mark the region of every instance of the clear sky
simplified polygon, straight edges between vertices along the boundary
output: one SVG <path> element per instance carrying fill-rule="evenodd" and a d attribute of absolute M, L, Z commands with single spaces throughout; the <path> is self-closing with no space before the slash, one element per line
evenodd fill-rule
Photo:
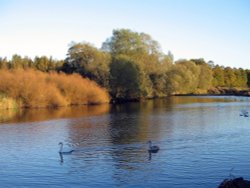
<path fill-rule="evenodd" d="M 170 50 L 174 55 L 175 59 L 203 58 L 207 61 L 212 60 L 217 64 L 226 66 L 237 67 L 241 67 L 250 69 L 250 0 L 43 0 L 39 1 L 33 0 L 0 0 L 0 56 L 9 58 L 14 54 L 31 57 L 44 55 L 51 56 L 57 59 L 61 59 L 66 57 L 68 46 L 71 41 L 80 42 L 84 41 L 92 43 L 99 48 L 106 39 L 111 36 L 113 29 L 127 28 L 139 32 L 144 32 L 150 35 L 161 44 L 162 50 L 166 53 Z"/>

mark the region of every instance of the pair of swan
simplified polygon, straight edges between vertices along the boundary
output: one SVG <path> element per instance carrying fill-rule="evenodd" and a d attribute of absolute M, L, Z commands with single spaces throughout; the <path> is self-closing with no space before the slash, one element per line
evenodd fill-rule
<path fill-rule="evenodd" d="M 151 141 L 148 141 L 149 147 L 148 148 L 148 152 L 153 153 L 157 153 L 160 149 L 158 146 L 154 145 L 153 146 Z M 60 147 L 59 154 L 70 154 L 75 150 L 63 151 L 63 143 L 61 142 L 59 142 Z"/>

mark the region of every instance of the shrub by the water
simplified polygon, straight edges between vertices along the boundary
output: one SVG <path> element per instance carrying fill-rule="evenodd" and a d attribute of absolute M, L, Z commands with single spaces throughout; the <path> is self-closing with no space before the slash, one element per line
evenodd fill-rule
<path fill-rule="evenodd" d="M 0 110 L 3 109 L 17 108 L 17 104 L 15 100 L 13 99 L 0 94 Z"/>
<path fill-rule="evenodd" d="M 19 107 L 53 107 L 73 105 L 84 104 L 96 104 L 109 102 L 109 96 L 106 90 L 100 87 L 94 82 L 83 78 L 79 75 L 75 74 L 71 75 L 67 75 L 63 73 L 46 73 L 31 69 L 27 70 L 19 69 L 12 70 L 0 70 L 0 93 L 2 93 L 7 97 L 15 100 Z"/>

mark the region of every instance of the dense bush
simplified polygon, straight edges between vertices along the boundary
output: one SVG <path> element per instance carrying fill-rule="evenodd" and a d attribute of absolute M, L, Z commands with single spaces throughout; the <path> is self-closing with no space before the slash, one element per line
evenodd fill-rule
<path fill-rule="evenodd" d="M 109 102 L 109 98 L 108 94 L 105 89 L 101 88 L 94 82 L 83 78 L 79 75 L 74 74 L 70 75 L 67 75 L 63 73 L 45 73 L 40 71 L 29 69 L 25 70 L 21 69 L 15 69 L 11 70 L 0 70 L 0 93 L 2 93 L 6 96 L 15 100 L 17 104 L 21 107 L 54 107 L 71 105 L 84 104 L 97 104 L 102 103 Z"/>

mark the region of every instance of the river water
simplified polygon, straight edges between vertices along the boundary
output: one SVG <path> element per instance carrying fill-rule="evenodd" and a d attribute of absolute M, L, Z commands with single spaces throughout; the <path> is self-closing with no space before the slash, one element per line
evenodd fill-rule
<path fill-rule="evenodd" d="M 196 188 L 201 187 L 206 188 L 217 187 L 224 178 L 244 176 L 243 177 L 250 180 L 250 117 L 243 117 L 239 115 L 242 109 L 250 110 L 250 99 L 243 97 L 172 97 L 167 99 L 150 100 L 139 103 L 132 103 L 117 105 L 107 105 L 64 108 L 53 110 L 37 109 L 18 112 L 0 112 L 0 187 L 130 187 L 156 187 L 185 188 L 189 187 Z M 147 152 L 148 140 L 159 146 L 160 151 L 151 155 Z M 59 142 L 64 142 L 64 150 L 75 149 L 73 154 L 59 156 Z"/>

